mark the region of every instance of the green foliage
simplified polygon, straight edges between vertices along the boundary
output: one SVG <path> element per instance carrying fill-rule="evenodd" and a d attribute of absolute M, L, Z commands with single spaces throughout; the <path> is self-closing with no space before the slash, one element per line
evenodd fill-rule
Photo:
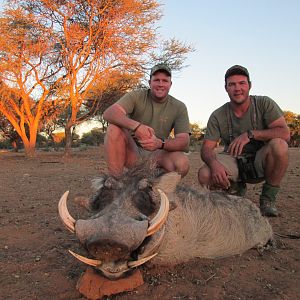
<path fill-rule="evenodd" d="M 81 143 L 84 144 L 90 145 L 97 146 L 101 144 L 103 144 L 104 140 L 104 135 L 105 135 L 100 128 L 95 128 L 90 131 L 91 132 L 84 133 L 81 139 Z"/>
<path fill-rule="evenodd" d="M 2 138 L 1 140 L 0 138 L 0 149 L 12 149 L 12 145 L 10 140 L 6 138 Z"/>

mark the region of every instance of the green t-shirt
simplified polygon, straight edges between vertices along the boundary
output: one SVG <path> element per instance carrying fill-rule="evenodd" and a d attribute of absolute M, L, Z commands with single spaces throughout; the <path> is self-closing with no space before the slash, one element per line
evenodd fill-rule
<path fill-rule="evenodd" d="M 282 111 L 275 101 L 270 98 L 266 96 L 250 96 L 252 101 L 250 106 L 247 112 L 240 118 L 236 117 L 232 111 L 228 103 L 226 103 L 212 113 L 208 121 L 206 134 L 205 135 L 205 139 L 208 140 L 218 141 L 220 138 L 225 146 L 225 150 L 229 146 L 230 142 L 229 131 L 229 126 L 227 109 L 229 108 L 230 117 L 232 124 L 232 128 L 233 138 L 235 138 L 248 130 L 252 130 L 255 129 L 260 130 L 267 129 L 268 125 L 283 115 Z M 247 152 L 251 152 L 251 146 L 247 144 L 245 150 Z M 255 107 L 256 105 L 256 121 L 253 119 Z M 247 145 L 249 147 L 249 151 L 247 149 Z M 257 124 L 252 124 L 255 122 Z"/>
<path fill-rule="evenodd" d="M 174 134 L 183 133 L 189 133 L 190 131 L 188 112 L 185 104 L 169 95 L 167 96 L 167 100 L 162 103 L 155 102 L 151 97 L 150 90 L 148 89 L 135 90 L 124 95 L 121 99 L 117 101 L 117 104 L 121 105 L 125 110 L 130 118 L 142 123 L 153 128 L 157 137 L 160 138 L 168 138 L 173 128 L 174 130 Z"/>

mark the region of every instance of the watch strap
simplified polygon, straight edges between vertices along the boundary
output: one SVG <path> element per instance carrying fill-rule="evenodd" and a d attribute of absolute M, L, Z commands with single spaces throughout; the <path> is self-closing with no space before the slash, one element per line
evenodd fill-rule
<path fill-rule="evenodd" d="M 249 140 L 253 140 L 254 139 L 254 135 L 252 130 L 247 130 L 247 135 L 249 139 Z"/>

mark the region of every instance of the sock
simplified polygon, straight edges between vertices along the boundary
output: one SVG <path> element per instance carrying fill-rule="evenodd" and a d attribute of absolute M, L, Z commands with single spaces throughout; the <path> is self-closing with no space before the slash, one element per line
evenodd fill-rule
<path fill-rule="evenodd" d="M 263 185 L 261 194 L 260 198 L 266 198 L 271 201 L 273 202 L 274 201 L 275 203 L 276 197 L 280 189 L 280 187 L 278 186 L 273 186 L 266 182 Z"/>

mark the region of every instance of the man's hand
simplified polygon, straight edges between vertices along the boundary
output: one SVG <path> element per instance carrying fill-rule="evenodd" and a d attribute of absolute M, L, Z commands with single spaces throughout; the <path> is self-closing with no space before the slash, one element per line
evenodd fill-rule
<path fill-rule="evenodd" d="M 228 189 L 230 186 L 230 182 L 228 178 L 230 175 L 226 169 L 219 161 L 215 160 L 210 166 L 211 174 L 211 180 L 214 186 L 218 186 L 224 189 Z"/>
<path fill-rule="evenodd" d="M 135 139 L 136 137 L 141 145 L 142 145 L 142 141 L 150 139 L 152 136 L 156 136 L 155 135 L 154 129 L 146 125 L 142 124 L 137 128 L 137 129 L 134 134 L 135 134 Z"/>
<path fill-rule="evenodd" d="M 239 136 L 232 141 L 229 146 L 227 151 L 231 154 L 229 155 L 236 157 L 242 153 L 244 146 L 251 140 L 249 140 L 247 132 L 245 132 Z"/>
<path fill-rule="evenodd" d="M 140 145 L 144 148 L 143 149 L 150 151 L 154 151 L 160 148 L 162 143 L 162 141 L 154 135 L 152 135 L 149 139 L 141 140 L 139 140 Z"/>

